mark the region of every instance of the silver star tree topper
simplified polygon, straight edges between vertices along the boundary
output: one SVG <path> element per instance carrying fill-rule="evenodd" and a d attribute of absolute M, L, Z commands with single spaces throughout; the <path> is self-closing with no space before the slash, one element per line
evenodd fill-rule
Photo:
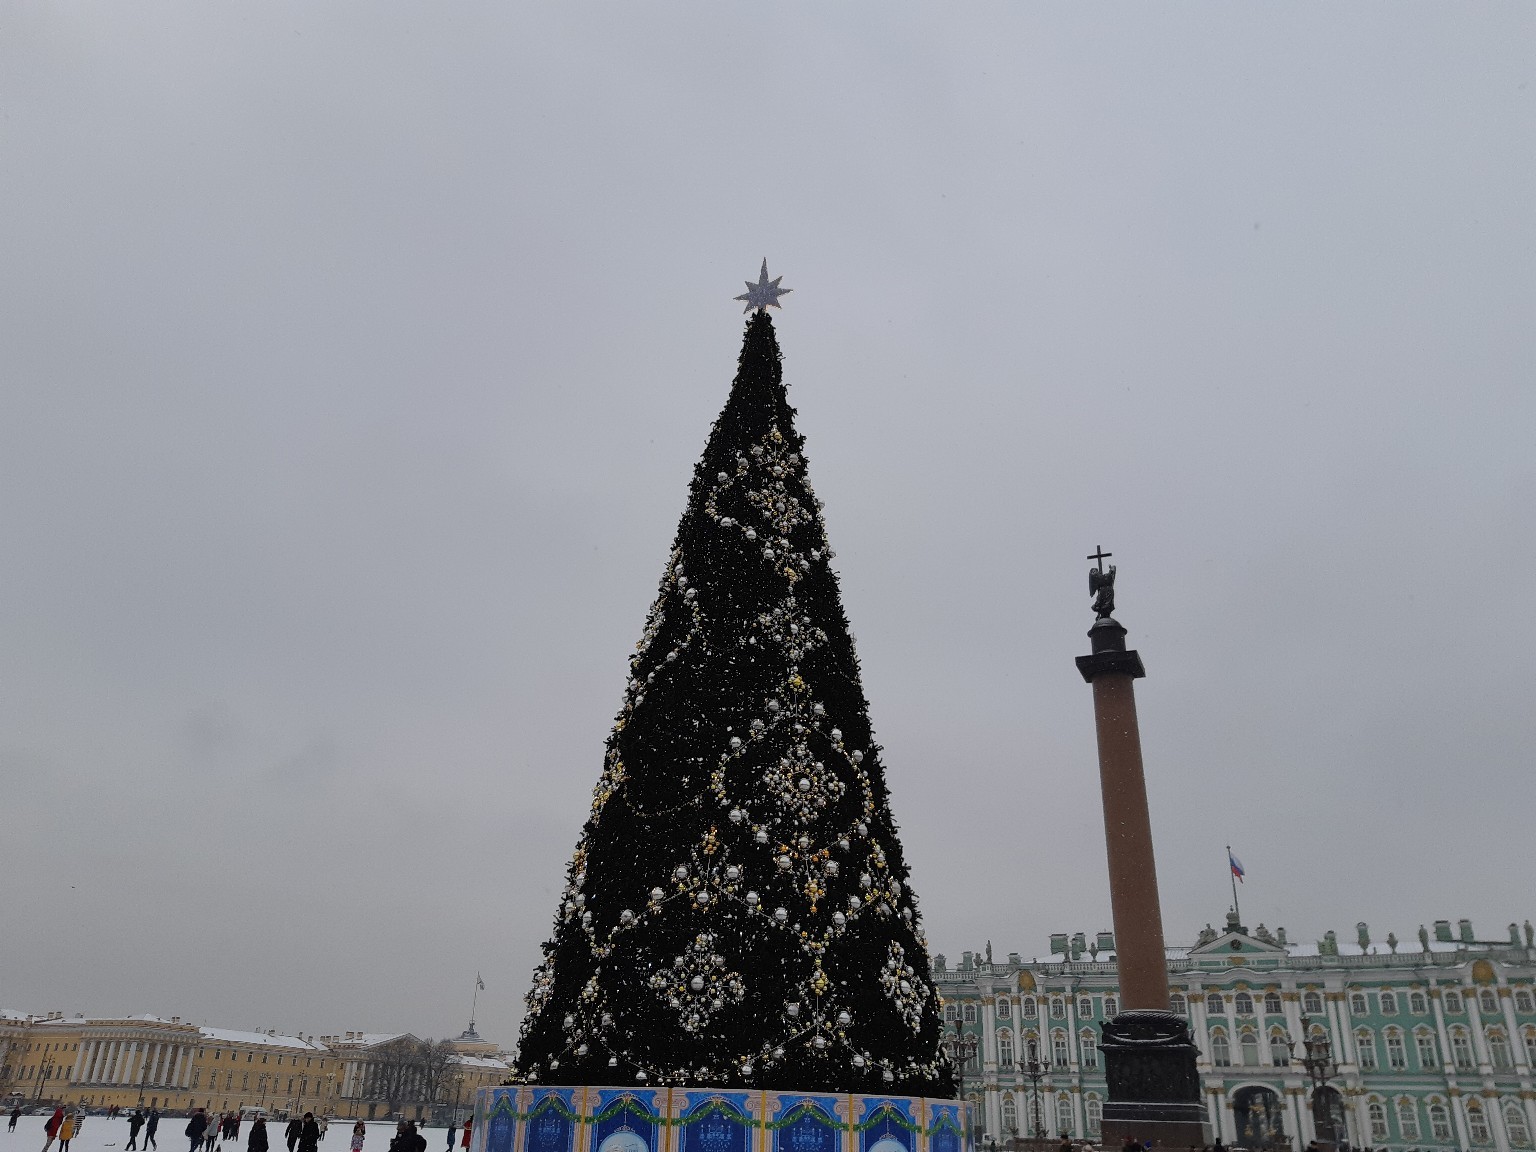
<path fill-rule="evenodd" d="M 769 281 L 765 259 L 764 258 L 758 283 L 744 282 L 748 292 L 733 299 L 747 303 L 743 313 L 768 307 L 780 308 L 778 297 L 793 290 L 778 288 L 782 276 Z"/>

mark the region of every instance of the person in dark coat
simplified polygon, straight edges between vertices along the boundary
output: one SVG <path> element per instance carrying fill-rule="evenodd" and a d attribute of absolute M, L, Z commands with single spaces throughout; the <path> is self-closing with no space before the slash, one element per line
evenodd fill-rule
<path fill-rule="evenodd" d="M 295 1146 L 302 1132 L 303 1123 L 300 1117 L 294 1115 L 289 1121 L 285 1130 L 285 1139 L 289 1152 L 294 1152 Z"/>
<path fill-rule="evenodd" d="M 297 1144 L 298 1152 L 316 1152 L 320 1136 L 319 1127 L 312 1112 L 306 1112 L 303 1117 Z"/>
<path fill-rule="evenodd" d="M 425 1136 L 420 1133 L 417 1128 L 415 1122 L 409 1122 L 408 1131 L 411 1143 L 411 1147 L 410 1152 L 427 1152 L 427 1142 Z"/>
<path fill-rule="evenodd" d="M 185 1130 L 185 1134 L 189 1139 L 190 1143 L 189 1152 L 199 1152 L 199 1148 L 202 1143 L 209 1124 L 209 1120 L 203 1109 L 199 1108 L 193 1114 Z"/>
<path fill-rule="evenodd" d="M 160 1117 L 158 1110 L 153 1105 L 147 1117 L 144 1132 L 144 1149 L 157 1148 L 156 1135 Z"/>
<path fill-rule="evenodd" d="M 264 1118 L 258 1115 L 253 1119 L 247 1141 L 247 1152 L 268 1152 L 268 1137 Z"/>
<path fill-rule="evenodd" d="M 9 1132 L 15 1131 L 22 1112 L 20 1104 L 16 1104 L 10 1114 L 7 1130 Z"/>
<path fill-rule="evenodd" d="M 137 1148 L 138 1135 L 145 1122 L 142 1111 L 136 1108 L 129 1120 L 130 1139 L 125 1148 L 125 1152 L 134 1152 Z"/>
<path fill-rule="evenodd" d="M 458 1129 L 458 1123 L 454 1119 L 448 1128 L 446 1145 L 449 1150 L 453 1148 Z"/>

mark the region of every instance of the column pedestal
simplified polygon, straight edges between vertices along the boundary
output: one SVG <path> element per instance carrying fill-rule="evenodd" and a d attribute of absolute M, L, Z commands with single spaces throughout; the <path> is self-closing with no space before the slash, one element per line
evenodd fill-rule
<path fill-rule="evenodd" d="M 1155 1147 L 1198 1148 L 1211 1143 L 1196 1061 L 1197 1051 L 1183 1017 L 1157 1010 L 1131 1010 L 1103 1023 L 1101 1049 L 1104 1056 L 1109 1099 L 1103 1107 L 1102 1143 L 1105 1148 L 1117 1148 L 1130 1138 L 1143 1145 L 1150 1140 Z"/>

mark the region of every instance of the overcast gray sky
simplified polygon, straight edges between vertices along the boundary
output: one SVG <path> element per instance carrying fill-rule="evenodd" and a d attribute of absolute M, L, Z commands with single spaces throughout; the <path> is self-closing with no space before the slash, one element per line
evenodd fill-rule
<path fill-rule="evenodd" d="M 1119 613 L 1150 672 L 1138 688 L 1168 937 L 1185 942 L 1227 907 L 1226 842 L 1248 865 L 1244 914 L 1306 940 L 1469 915 L 1484 938 L 1536 913 L 1532 884 L 1536 370 L 1536 7 L 1513 4 L 836 5 L 7 3 L 0 14 L 0 1005 L 29 1011 L 157 1012 L 237 1027 L 458 1032 L 482 970 L 481 1031 L 509 1043 L 696 459 L 729 387 L 742 330 L 737 294 L 763 257 L 791 289 L 778 329 L 933 949 L 1045 952 L 1048 933 L 1110 926 L 1089 690 L 1072 667 L 1091 621 L 1083 557 L 1101 542 L 1120 564 Z"/>

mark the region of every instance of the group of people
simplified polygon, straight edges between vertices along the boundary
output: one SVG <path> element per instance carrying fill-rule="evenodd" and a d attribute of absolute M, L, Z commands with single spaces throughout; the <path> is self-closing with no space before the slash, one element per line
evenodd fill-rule
<path fill-rule="evenodd" d="M 213 1152 L 219 1140 L 238 1144 L 243 1118 L 239 1112 L 228 1112 L 214 1119 L 205 1108 L 194 1109 L 185 1130 L 191 1152 Z M 308 1112 L 290 1119 L 284 1133 L 287 1152 L 318 1152 L 318 1144 L 325 1136 L 328 1120 Z M 69 1152 L 70 1143 L 83 1126 L 84 1112 L 57 1106 L 44 1125 L 46 1141 L 41 1152 L 50 1152 L 57 1140 L 60 1152 Z M 152 1106 L 147 1113 L 137 1107 L 129 1117 L 129 1139 L 123 1152 L 141 1152 L 139 1140 L 143 1135 L 142 1152 L 157 1149 L 156 1135 L 162 1114 Z M 427 1152 L 427 1142 L 414 1121 L 400 1120 L 387 1152 Z M 270 1152 L 265 1118 L 258 1114 L 252 1118 L 246 1141 L 246 1152 Z M 365 1121 L 357 1120 L 352 1131 L 350 1152 L 363 1152 L 366 1135 Z M 456 1122 L 448 1128 L 446 1152 L 454 1152 L 460 1130 Z M 7 1131 L 15 1131 L 23 1110 L 19 1103 L 10 1112 Z M 466 1120 L 462 1128 L 462 1150 L 470 1148 L 472 1121 Z"/>

